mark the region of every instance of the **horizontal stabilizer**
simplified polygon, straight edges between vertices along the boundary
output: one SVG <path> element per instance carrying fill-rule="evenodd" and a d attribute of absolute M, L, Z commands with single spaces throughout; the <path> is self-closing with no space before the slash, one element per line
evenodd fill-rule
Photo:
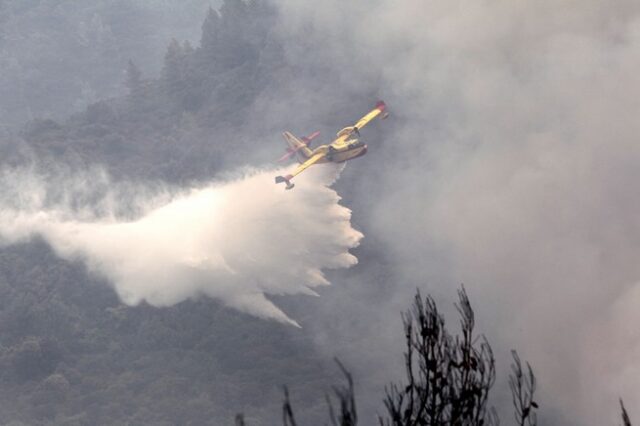
<path fill-rule="evenodd" d="M 289 181 L 294 177 L 292 175 L 289 175 L 285 176 L 278 176 L 274 179 L 276 184 L 281 183 L 286 183 L 286 188 L 284 189 L 288 190 L 292 189 L 295 185 Z"/>

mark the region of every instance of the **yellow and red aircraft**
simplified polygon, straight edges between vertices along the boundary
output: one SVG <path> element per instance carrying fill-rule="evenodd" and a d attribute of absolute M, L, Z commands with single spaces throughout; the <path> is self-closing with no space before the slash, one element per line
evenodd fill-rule
<path fill-rule="evenodd" d="M 310 142 L 319 135 L 318 131 L 307 137 L 298 138 L 289 132 L 284 132 L 283 135 L 288 145 L 287 152 L 279 161 L 283 161 L 295 155 L 300 163 L 296 169 L 290 174 L 285 176 L 278 176 L 274 179 L 276 183 L 286 183 L 286 190 L 292 189 L 294 185 L 291 181 L 291 179 L 312 165 L 322 163 L 332 162 L 339 163 L 344 162 L 365 155 L 367 151 L 367 145 L 359 141 L 360 131 L 363 127 L 379 115 L 383 118 L 387 118 L 386 106 L 383 101 L 379 101 L 373 109 L 363 117 L 353 126 L 346 127 L 338 132 L 336 138 L 332 143 L 319 146 L 313 150 L 309 148 Z"/>

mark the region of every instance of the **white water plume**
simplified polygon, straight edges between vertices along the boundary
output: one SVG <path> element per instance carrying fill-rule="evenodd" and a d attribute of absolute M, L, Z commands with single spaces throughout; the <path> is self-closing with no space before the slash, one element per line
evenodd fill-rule
<path fill-rule="evenodd" d="M 68 196 L 64 196 L 65 204 L 44 205 L 43 199 L 50 198 L 47 188 L 70 187 L 69 182 L 45 183 L 29 173 L 5 173 L 1 183 L 4 194 L 21 193 L 20 199 L 3 197 L 0 216 L 0 241 L 9 244 L 41 236 L 61 258 L 82 260 L 90 271 L 109 280 L 124 303 L 135 305 L 144 301 L 155 306 L 168 306 L 203 295 L 217 299 L 226 305 L 256 316 L 298 325 L 268 299 L 265 294 L 315 294 L 313 287 L 329 284 L 321 271 L 328 268 L 347 268 L 357 263 L 357 259 L 347 251 L 358 245 L 363 235 L 351 227 L 351 211 L 339 204 L 340 196 L 329 187 L 339 175 L 341 168 L 329 165 L 314 167 L 297 178 L 297 187 L 292 191 L 284 191 L 283 186 L 274 184 L 273 178 L 277 171 L 257 171 L 227 182 L 216 182 L 171 196 L 159 205 L 157 196 L 153 207 L 143 208 L 143 213 L 133 220 L 119 219 L 115 213 L 125 202 L 109 191 L 99 204 L 100 216 L 88 219 L 85 210 L 96 210 L 91 206 L 69 207 Z M 74 190 L 89 195 L 98 185 L 76 177 L 71 179 Z M 137 205 L 150 204 L 148 200 L 138 200 Z"/>

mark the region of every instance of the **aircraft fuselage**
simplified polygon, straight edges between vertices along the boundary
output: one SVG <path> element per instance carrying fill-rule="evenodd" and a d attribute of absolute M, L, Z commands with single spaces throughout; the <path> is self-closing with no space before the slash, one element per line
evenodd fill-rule
<path fill-rule="evenodd" d="M 326 156 L 318 163 L 324 163 L 331 162 L 340 163 L 363 156 L 367 151 L 367 145 L 361 142 L 360 143 L 357 139 L 349 141 L 345 144 L 338 145 L 330 144 L 318 146 L 314 151 L 314 154 L 322 152 L 326 153 Z"/>

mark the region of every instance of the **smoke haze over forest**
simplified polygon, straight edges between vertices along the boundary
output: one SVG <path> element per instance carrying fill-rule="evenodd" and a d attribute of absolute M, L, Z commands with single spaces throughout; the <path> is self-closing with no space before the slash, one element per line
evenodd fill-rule
<path fill-rule="evenodd" d="M 59 1 L 55 0 L 35 1 L 3 0 L 0 5 L 0 96 L 3 100 L 0 106 L 0 130 L 18 130 L 25 121 L 37 118 L 65 119 L 69 114 L 80 111 L 89 104 L 112 96 L 125 94 L 123 83 L 123 71 L 129 59 L 136 57 L 143 72 L 153 76 L 159 75 L 164 50 L 171 39 L 176 38 L 197 43 L 203 14 L 210 5 L 218 7 L 218 2 L 190 0 L 180 2 L 135 0 L 131 1 L 109 0 L 94 2 Z"/>
<path fill-rule="evenodd" d="M 18 244 L 5 246 L 0 257 L 2 365 L 7 366 L 2 389 L 20 388 L 20 397 L 0 392 L 1 420 L 61 424 L 77 417 L 95 424 L 133 419 L 142 423 L 181 420 L 230 422 L 235 411 L 246 411 L 252 425 L 271 424 L 279 399 L 279 384 L 290 383 L 303 419 L 312 423 L 325 414 L 321 394 L 331 376 L 330 358 L 338 354 L 355 375 L 364 424 L 380 409 L 384 385 L 402 375 L 400 312 L 406 308 L 416 287 L 434 295 L 444 308 L 452 303 L 457 285 L 464 282 L 477 314 L 478 326 L 493 345 L 499 369 L 494 402 L 507 422 L 506 372 L 511 347 L 532 363 L 539 381 L 540 423 L 571 425 L 616 423 L 618 397 L 624 397 L 632 418 L 640 415 L 639 261 L 640 231 L 638 181 L 640 110 L 640 7 L 637 2 L 571 1 L 341 1 L 307 2 L 284 0 L 247 4 L 234 0 L 211 4 L 220 14 L 208 10 L 209 2 L 97 1 L 90 6 L 59 0 L 24 2 L 0 0 L 0 147 L 4 164 L 1 235 Z M 233 208 L 220 213 L 250 225 L 261 218 L 274 224 L 252 246 L 253 229 L 224 229 L 244 237 L 238 246 L 264 255 L 264 264 L 243 283 L 262 304 L 258 311 L 198 283 L 180 273 L 162 275 L 160 288 L 170 289 L 176 279 L 183 294 L 153 294 L 137 284 L 157 280 L 149 274 L 124 280 L 116 268 L 137 249 L 131 240 L 93 234 L 91 244 L 80 245 L 85 230 L 108 217 L 117 224 L 143 222 L 181 194 L 193 202 L 191 189 L 227 192 Z M 332 178 L 303 178 L 292 192 L 271 185 L 273 172 L 245 173 L 246 167 L 264 167 L 282 151 L 281 130 L 303 135 L 319 129 L 324 141 L 369 110 L 378 98 L 386 100 L 392 116 L 363 130 L 370 153 L 346 166 L 330 190 L 323 185 Z M 208 221 L 189 206 L 157 225 L 165 242 L 199 234 L 208 245 Z M 286 261 L 303 260 L 302 270 L 323 271 L 333 286 L 314 289 L 322 297 L 290 296 L 310 292 Z M 21 357 L 35 346 L 53 353 L 35 375 L 20 373 Z M 148 262 L 149 270 L 205 248 L 199 241 L 188 251 L 179 246 Z M 165 308 L 123 307 L 108 286 L 93 284 L 107 278 L 122 296 L 135 288 L 130 304 L 178 305 Z M 258 320 L 221 307 L 219 301 L 247 313 L 300 324 L 301 329 Z M 29 205 L 32 222 L 21 235 L 14 218 Z M 64 387 L 65 401 L 52 403 L 45 391 L 53 386 Z M 43 170 L 60 170 L 44 184 L 32 181 Z M 80 190 L 79 201 L 66 199 L 68 188 Z M 169 394 L 170 389 L 192 389 L 182 397 Z M 102 243 L 130 249 L 102 251 Z M 254 181 L 264 173 L 268 187 Z M 318 234 L 304 234 L 319 222 Z M 218 300 L 191 297 L 206 293 Z M 53 317 L 60 328 L 47 328 Z"/>

